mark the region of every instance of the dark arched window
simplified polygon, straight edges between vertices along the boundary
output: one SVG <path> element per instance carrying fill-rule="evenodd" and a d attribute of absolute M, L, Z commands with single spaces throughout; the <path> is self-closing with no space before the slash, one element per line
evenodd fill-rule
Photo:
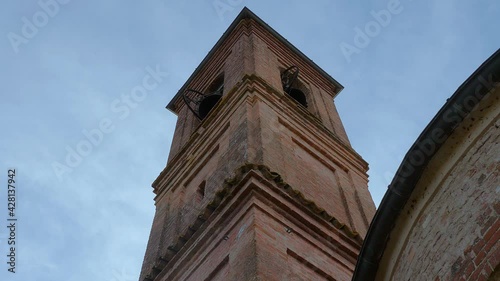
<path fill-rule="evenodd" d="M 306 88 L 298 79 L 299 70 L 297 66 L 292 66 L 288 68 L 281 71 L 281 79 L 284 91 L 297 102 L 303 106 L 307 108 Z"/>
<path fill-rule="evenodd" d="M 201 101 L 198 109 L 198 113 L 201 120 L 203 120 L 222 97 L 224 86 L 224 75 L 222 72 L 209 86 L 205 93 L 205 97 Z"/>
<path fill-rule="evenodd" d="M 214 79 L 207 89 L 206 93 L 208 94 L 215 93 L 220 93 L 221 96 L 223 94 L 224 84 L 224 73 L 221 73 Z"/>
<path fill-rule="evenodd" d="M 197 90 L 193 89 L 187 89 L 182 95 L 184 103 L 186 104 L 188 108 L 199 120 L 203 120 L 209 113 L 222 97 L 224 85 L 224 75 L 222 72 L 207 88 L 205 92 L 201 92 Z"/>

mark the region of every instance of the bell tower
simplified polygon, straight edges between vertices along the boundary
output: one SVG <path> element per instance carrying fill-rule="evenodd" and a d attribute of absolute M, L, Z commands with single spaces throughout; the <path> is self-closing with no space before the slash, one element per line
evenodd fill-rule
<path fill-rule="evenodd" d="M 367 187 L 367 163 L 352 149 L 333 101 L 343 87 L 296 48 L 248 9 L 244 8 L 239 15 L 167 106 L 178 118 L 167 164 L 153 184 L 156 210 L 139 281 L 194 280 L 350 280 L 362 242 L 375 209 Z"/>

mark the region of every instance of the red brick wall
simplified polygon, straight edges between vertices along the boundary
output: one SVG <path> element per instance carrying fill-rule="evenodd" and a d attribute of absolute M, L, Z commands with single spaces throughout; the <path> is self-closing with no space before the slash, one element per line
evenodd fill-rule
<path fill-rule="evenodd" d="M 333 224 L 315 215 L 306 206 L 301 206 L 282 192 L 282 188 L 278 187 L 275 182 L 267 180 L 261 173 L 253 170 L 234 185 L 235 195 L 220 205 L 215 216 L 210 217 L 192 239 L 159 276 L 156 280 L 270 280 L 314 280 L 315 276 L 323 280 L 349 280 L 355 265 L 356 254 L 361 246 L 359 240 L 347 237 L 345 231 L 335 228 Z"/>
<path fill-rule="evenodd" d="M 399 256 L 393 255 L 392 261 L 396 263 L 391 280 L 486 280 L 500 263 L 500 166 L 499 162 L 500 148 L 499 121 L 488 121 L 485 116 L 477 116 L 478 112 L 472 119 L 460 125 L 460 131 L 447 140 L 447 156 L 435 157 L 435 161 L 446 163 L 446 157 L 458 159 L 439 185 L 439 189 L 432 194 L 430 201 L 419 202 L 432 191 L 432 183 L 429 184 L 429 190 L 420 192 L 420 196 L 412 196 L 398 224 L 403 225 L 405 220 L 417 219 Z M 457 148 L 470 140 L 474 141 L 462 156 Z M 489 122 L 485 130 L 474 133 L 470 128 L 480 127 Z M 418 204 L 427 204 L 421 212 L 414 211 Z M 436 180 L 440 179 L 441 171 L 436 169 Z M 498 120 L 498 113 L 493 112 L 493 120 Z M 394 235 L 393 240 L 403 239 Z M 489 105 L 489 110 L 496 107 Z"/>
<path fill-rule="evenodd" d="M 352 150 L 333 102 L 336 89 L 320 74 L 304 61 L 252 21 L 243 21 L 226 40 L 187 87 L 199 90 L 206 88 L 220 73 L 224 72 L 224 97 L 203 122 L 199 122 L 180 100 L 176 101 L 175 108 L 178 118 L 167 167 L 153 184 L 156 194 L 157 212 L 155 216 L 141 274 L 141 280 L 158 258 L 169 253 L 167 246 L 172 245 L 214 197 L 216 191 L 222 187 L 224 180 L 231 177 L 236 168 L 246 163 L 264 164 L 283 175 L 288 182 L 314 202 L 347 226 L 364 236 L 375 208 L 367 189 L 367 164 Z M 302 81 L 310 86 L 309 99 L 313 107 L 306 109 L 302 108 L 282 92 L 280 78 L 280 68 L 291 64 L 300 65 Z M 210 264 L 208 268 L 218 267 L 222 273 L 214 272 L 211 278 L 224 275 L 225 265 L 221 260 L 218 265 Z M 205 197 L 201 199 L 196 189 L 205 180 Z M 229 267 L 236 265 L 233 260 L 228 260 Z M 194 261 L 190 270 L 196 270 Z M 230 248 L 232 253 L 239 248 Z M 287 125 L 298 131 L 290 130 Z"/>

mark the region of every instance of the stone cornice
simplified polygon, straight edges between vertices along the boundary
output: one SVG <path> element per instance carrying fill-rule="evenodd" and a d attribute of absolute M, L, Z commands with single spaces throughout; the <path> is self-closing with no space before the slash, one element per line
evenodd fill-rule
<path fill-rule="evenodd" d="M 235 170 L 235 176 L 225 180 L 223 186 L 217 191 L 213 200 L 209 202 L 203 210 L 186 230 L 183 234 L 178 237 L 175 243 L 169 246 L 167 255 L 158 257 L 142 281 L 153 281 L 158 275 L 163 275 L 170 269 L 169 265 L 176 262 L 182 255 L 186 253 L 188 246 L 193 244 L 195 239 L 208 225 L 207 221 L 212 221 L 219 215 L 223 208 L 227 206 L 232 198 L 239 192 L 245 182 L 250 178 L 257 178 L 260 183 L 279 189 L 286 200 L 291 200 L 309 215 L 309 217 L 330 226 L 330 230 L 336 230 L 331 234 L 336 234 L 339 238 L 346 242 L 355 249 L 359 249 L 363 241 L 357 232 L 352 231 L 345 223 L 339 221 L 333 216 L 307 198 L 299 191 L 284 182 L 280 175 L 272 171 L 267 167 L 263 165 L 251 164 L 246 164 Z M 337 247 L 355 259 L 356 253 L 345 246 L 339 244 Z M 331 242 L 336 240 L 327 234 L 326 239 Z"/>
<path fill-rule="evenodd" d="M 340 164 L 340 168 L 346 169 L 344 165 L 352 164 L 357 168 L 352 170 L 361 173 L 366 173 L 368 165 L 351 147 L 343 143 L 343 141 L 323 125 L 320 120 L 303 107 L 299 106 L 289 97 L 271 86 L 263 79 L 254 75 L 247 75 L 225 95 L 217 105 L 203 121 L 177 154 L 169 162 L 152 185 L 157 195 L 168 189 L 167 185 L 174 186 L 181 184 L 174 178 L 185 179 L 197 163 L 203 159 L 187 159 L 196 151 L 202 151 L 201 155 L 208 154 L 212 146 L 216 145 L 217 139 L 227 128 L 230 124 L 226 120 L 238 110 L 240 106 L 247 98 L 246 92 L 253 93 L 268 93 L 264 95 L 260 94 L 262 101 L 270 103 L 275 108 L 286 106 L 288 111 L 294 114 L 288 114 L 290 122 L 280 118 L 284 126 L 296 131 L 294 132 L 306 139 L 305 135 L 310 135 L 321 142 L 330 152 L 320 149 L 328 158 L 333 159 L 329 154 L 334 152 L 340 156 L 340 161 L 347 164 Z M 294 129 L 289 122 L 300 124 L 300 128 L 304 128 L 305 132 L 300 132 L 297 125 Z"/>

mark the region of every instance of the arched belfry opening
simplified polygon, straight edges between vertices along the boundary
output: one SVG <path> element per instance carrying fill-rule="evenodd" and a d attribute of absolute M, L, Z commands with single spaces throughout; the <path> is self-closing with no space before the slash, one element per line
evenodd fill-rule
<path fill-rule="evenodd" d="M 172 138 L 172 142 L 167 164 L 153 184 L 155 207 L 156 208 L 139 281 L 197 280 L 291 280 L 299 278 L 310 280 L 349 280 L 371 216 L 375 209 L 368 192 L 367 163 L 351 148 L 332 99 L 343 87 L 289 42 L 249 10 L 245 8 L 205 57 L 166 107 L 178 116 Z"/>
<path fill-rule="evenodd" d="M 224 74 L 222 73 L 213 80 L 204 93 L 193 89 L 187 89 L 183 94 L 183 100 L 189 109 L 199 120 L 203 120 L 215 106 L 219 101 L 222 98 L 224 86 Z"/>
<path fill-rule="evenodd" d="M 307 108 L 307 99 L 305 94 L 303 90 L 302 91 L 303 86 L 300 82 L 298 78 L 299 74 L 299 68 L 296 66 L 291 66 L 281 72 L 281 79 L 284 91 L 297 102 L 303 106 Z"/>

